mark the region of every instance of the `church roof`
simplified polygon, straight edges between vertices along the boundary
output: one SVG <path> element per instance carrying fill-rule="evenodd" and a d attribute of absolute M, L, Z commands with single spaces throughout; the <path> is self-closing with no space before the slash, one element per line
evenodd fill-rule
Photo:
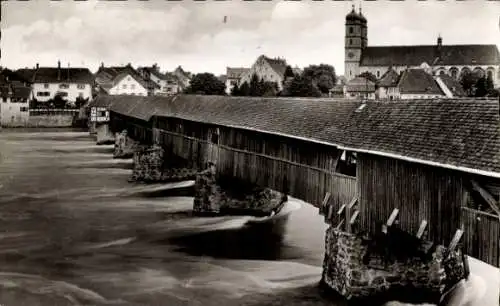
<path fill-rule="evenodd" d="M 441 75 L 439 75 L 439 77 L 450 91 L 451 91 L 454 97 L 466 97 L 466 94 L 462 86 L 457 80 L 450 76 L 445 74 Z"/>
<path fill-rule="evenodd" d="M 437 45 L 420 45 L 418 46 L 386 46 L 366 47 L 363 51 L 360 66 L 388 66 L 392 65 L 399 66 L 417 66 L 425 62 L 431 65 L 500 65 L 500 54 L 496 45 L 443 45 L 439 51 Z"/>

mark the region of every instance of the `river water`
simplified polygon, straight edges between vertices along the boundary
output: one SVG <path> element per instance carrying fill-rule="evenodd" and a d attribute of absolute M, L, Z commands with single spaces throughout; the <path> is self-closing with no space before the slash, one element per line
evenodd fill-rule
<path fill-rule="evenodd" d="M 97 146 L 87 132 L 67 131 L 30 131 L 2 130 L 0 137 L 0 305 L 169 305 L 344 305 L 321 293 L 316 287 L 321 277 L 324 248 L 324 232 L 326 227 L 316 208 L 299 200 L 292 200 L 276 218 L 270 221 L 258 222 L 252 217 L 227 217 L 205 218 L 191 216 L 193 198 L 167 190 L 176 187 L 189 185 L 194 182 L 157 185 L 141 185 L 127 182 L 132 170 L 132 160 L 113 160 L 112 155 L 113 146 Z"/>

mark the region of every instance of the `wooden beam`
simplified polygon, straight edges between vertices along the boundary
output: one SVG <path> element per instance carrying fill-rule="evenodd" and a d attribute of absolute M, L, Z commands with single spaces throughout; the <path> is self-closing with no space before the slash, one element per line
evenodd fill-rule
<path fill-rule="evenodd" d="M 392 212 L 390 216 L 387 221 L 386 225 L 390 227 L 391 225 L 392 227 L 392 225 L 396 219 L 399 213 L 399 209 L 395 208 Z"/>
<path fill-rule="evenodd" d="M 500 209 L 497 202 L 491 194 L 486 190 L 479 185 L 475 180 L 470 181 L 474 189 L 480 193 L 483 198 L 489 205 L 494 212 L 499 216 L 500 216 Z"/>
<path fill-rule="evenodd" d="M 350 220 L 350 224 L 353 225 L 356 220 L 359 214 L 359 210 L 356 210 L 352 216 Z"/>
<path fill-rule="evenodd" d="M 332 193 L 328 192 L 325 195 L 325 196 L 321 205 L 321 207 L 320 211 L 326 211 L 326 207 L 330 199 L 331 194 Z"/>
<path fill-rule="evenodd" d="M 339 209 L 337 213 L 339 215 L 341 215 L 344 211 L 346 207 L 346 204 L 343 204 Z"/>
<path fill-rule="evenodd" d="M 336 227 L 336 229 L 340 229 L 340 228 L 343 224 L 344 223 L 344 219 L 342 219 Z"/>
<path fill-rule="evenodd" d="M 420 225 L 420 226 L 416 235 L 416 237 L 420 239 L 423 235 L 424 232 L 427 226 L 427 224 L 428 224 L 426 220 L 423 220 Z"/>
<path fill-rule="evenodd" d="M 449 246 L 449 250 L 452 251 L 455 249 L 463 234 L 463 230 L 459 229 L 455 232 L 455 234 Z"/>
<path fill-rule="evenodd" d="M 327 218 L 327 221 L 330 222 L 332 220 L 333 212 L 334 209 L 333 206 L 329 206 Z"/>
<path fill-rule="evenodd" d="M 349 204 L 348 208 L 351 209 L 354 207 L 354 204 L 355 206 L 358 200 L 357 196 L 356 195 L 351 201 Z"/>

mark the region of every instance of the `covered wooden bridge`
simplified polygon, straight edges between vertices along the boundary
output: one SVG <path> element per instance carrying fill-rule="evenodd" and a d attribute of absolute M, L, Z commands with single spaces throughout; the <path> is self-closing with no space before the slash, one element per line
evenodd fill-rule
<path fill-rule="evenodd" d="M 370 102 L 323 99 L 293 99 L 181 95 L 170 97 L 102 96 L 93 103 L 110 109 L 111 129 L 117 132 L 126 129 L 131 137 L 146 144 L 158 143 L 165 148 L 167 155 L 181 157 L 187 164 L 202 169 L 209 160 L 217 164 L 217 176 L 236 178 L 281 191 L 319 207 L 328 223 L 351 229 L 375 231 L 377 224 L 397 222 L 406 231 L 441 244 L 449 245 L 458 230 L 463 230 L 462 241 L 468 254 L 498 267 L 499 259 L 499 241 L 500 149 L 499 132 L 500 122 L 498 101 L 465 99 L 459 100 L 420 100 L 393 102 Z"/>

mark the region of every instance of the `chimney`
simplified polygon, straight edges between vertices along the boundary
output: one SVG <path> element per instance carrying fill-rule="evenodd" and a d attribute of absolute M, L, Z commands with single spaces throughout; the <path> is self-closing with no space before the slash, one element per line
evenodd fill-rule
<path fill-rule="evenodd" d="M 101 68 L 104 68 L 104 64 L 105 63 L 101 62 Z"/>
<path fill-rule="evenodd" d="M 36 63 L 36 68 L 38 71 L 39 67 L 39 63 Z"/>
<path fill-rule="evenodd" d="M 58 63 L 58 69 L 57 80 L 59 81 L 61 78 L 61 64 L 59 60 Z"/>

